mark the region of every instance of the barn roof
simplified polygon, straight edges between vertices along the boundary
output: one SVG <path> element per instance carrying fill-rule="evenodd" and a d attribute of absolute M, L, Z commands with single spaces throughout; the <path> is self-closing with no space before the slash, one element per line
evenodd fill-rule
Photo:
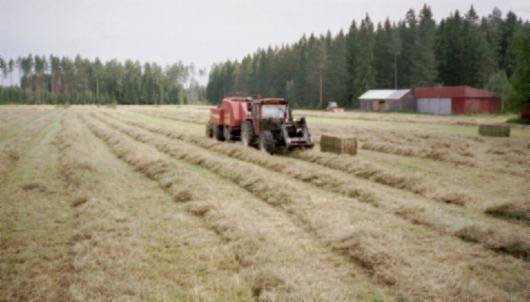
<path fill-rule="evenodd" d="M 369 90 L 359 97 L 360 100 L 398 100 L 410 92 L 410 89 L 392 90 L 380 89 L 382 90 Z"/>

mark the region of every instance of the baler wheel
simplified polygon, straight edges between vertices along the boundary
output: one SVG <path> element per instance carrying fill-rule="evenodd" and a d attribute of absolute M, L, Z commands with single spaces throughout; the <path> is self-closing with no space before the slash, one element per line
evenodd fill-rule
<path fill-rule="evenodd" d="M 223 128 L 223 126 L 221 125 L 214 125 L 213 128 L 213 136 L 214 136 L 216 140 L 220 141 L 224 141 Z"/>

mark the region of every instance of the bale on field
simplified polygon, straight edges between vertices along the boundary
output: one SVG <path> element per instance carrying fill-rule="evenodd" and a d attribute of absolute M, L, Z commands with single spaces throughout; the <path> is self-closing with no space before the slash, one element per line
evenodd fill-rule
<path fill-rule="evenodd" d="M 509 137 L 510 135 L 510 126 L 508 125 L 479 125 L 479 134 L 483 136 L 502 137 Z"/>
<path fill-rule="evenodd" d="M 345 138 L 347 137 L 339 137 L 326 135 L 322 135 L 320 140 L 321 152 L 330 152 L 338 154 L 343 154 L 356 155 L 357 151 L 357 139 L 351 137 Z"/>

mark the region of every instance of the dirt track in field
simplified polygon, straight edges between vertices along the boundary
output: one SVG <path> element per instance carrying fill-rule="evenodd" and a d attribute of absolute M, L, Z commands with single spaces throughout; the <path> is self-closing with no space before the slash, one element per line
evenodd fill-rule
<path fill-rule="evenodd" d="M 206 107 L 72 107 L 68 108 L 5 106 L 0 113 L 1 211 L 0 300 L 69 300 L 300 301 L 488 300 L 493 301 L 528 301 L 530 278 L 530 237 L 529 227 L 530 165 L 529 134 L 518 130 L 508 140 L 474 136 L 468 126 L 437 121 L 415 131 L 406 121 L 391 121 L 397 125 L 391 130 L 372 117 L 357 124 L 336 124 L 333 120 L 350 118 L 311 114 L 308 120 L 317 143 L 321 133 L 346 134 L 358 137 L 362 147 L 357 157 L 321 153 L 318 149 L 274 157 L 234 143 L 219 143 L 204 137 L 204 125 L 208 112 Z M 409 122 L 422 127 L 422 119 Z"/>

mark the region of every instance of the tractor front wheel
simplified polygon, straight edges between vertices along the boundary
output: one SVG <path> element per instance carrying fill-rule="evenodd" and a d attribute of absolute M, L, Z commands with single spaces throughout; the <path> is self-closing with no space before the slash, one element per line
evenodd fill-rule
<path fill-rule="evenodd" d="M 271 132 L 267 130 L 264 131 L 263 130 L 259 138 L 259 148 L 261 151 L 273 154 L 275 150 L 275 143 L 274 138 Z"/>

